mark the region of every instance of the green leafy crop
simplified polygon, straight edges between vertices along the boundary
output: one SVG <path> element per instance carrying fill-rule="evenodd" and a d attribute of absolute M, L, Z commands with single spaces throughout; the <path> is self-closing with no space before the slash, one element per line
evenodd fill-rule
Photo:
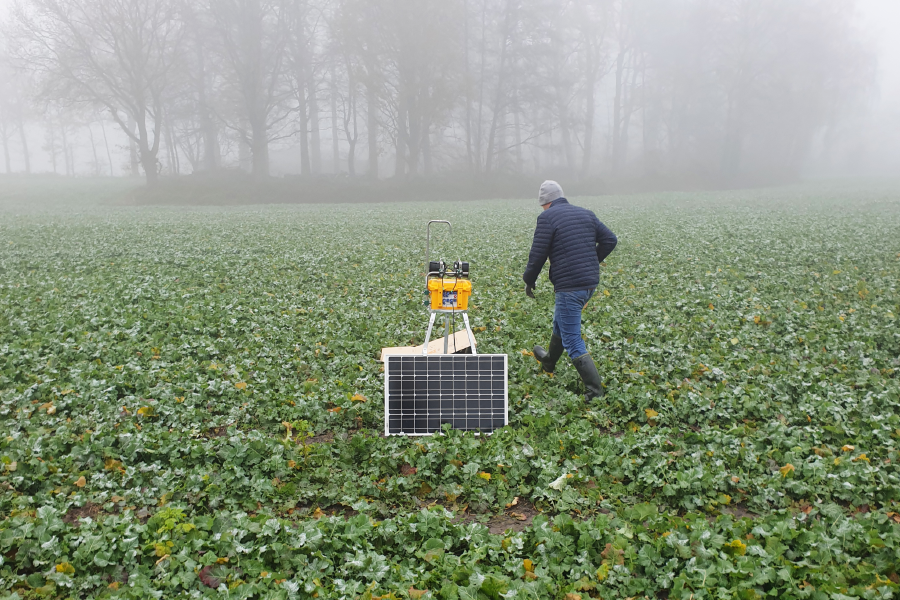
<path fill-rule="evenodd" d="M 0 223 L 0 591 L 23 598 L 146 597 L 495 599 L 499 598 L 895 598 L 900 584 L 900 326 L 900 193 L 891 187 L 797 187 L 756 191 L 571 199 L 594 210 L 621 239 L 584 314 L 584 335 L 607 387 L 606 398 L 585 404 L 577 374 L 564 358 L 554 376 L 541 374 L 529 349 L 549 337 L 554 295 L 544 272 L 530 301 L 521 278 L 538 209 L 535 202 L 273 206 L 236 209 L 57 207 L 54 212 L 4 213 Z M 480 352 L 509 354 L 510 425 L 487 438 L 451 430 L 430 438 L 384 438 L 381 348 L 421 343 L 426 323 L 422 279 L 424 223 L 431 217 L 453 221 L 454 240 L 439 230 L 433 243 L 439 257 L 471 261 L 474 290 L 470 312 Z"/>

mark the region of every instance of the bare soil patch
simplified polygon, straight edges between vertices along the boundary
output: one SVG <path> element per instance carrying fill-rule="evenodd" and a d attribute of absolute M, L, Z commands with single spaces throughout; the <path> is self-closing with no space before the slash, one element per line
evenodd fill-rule
<path fill-rule="evenodd" d="M 108 514 L 103 510 L 102 505 L 91 502 L 87 502 L 83 507 L 70 507 L 66 514 L 64 515 L 62 520 L 73 527 L 78 527 L 80 523 L 79 519 L 87 517 L 94 519 L 101 514 Z"/>

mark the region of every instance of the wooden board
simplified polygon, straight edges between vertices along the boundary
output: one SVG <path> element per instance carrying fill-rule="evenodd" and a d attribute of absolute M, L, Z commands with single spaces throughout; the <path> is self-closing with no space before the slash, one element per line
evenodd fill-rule
<path fill-rule="evenodd" d="M 455 348 L 456 353 L 471 348 L 466 330 L 461 330 L 450 336 L 448 343 L 448 352 L 452 354 Z M 395 347 L 383 348 L 378 361 L 383 361 L 386 354 L 404 355 L 421 355 L 422 351 L 422 345 L 413 347 Z M 443 354 L 444 348 L 444 337 L 429 341 L 427 354 Z"/>

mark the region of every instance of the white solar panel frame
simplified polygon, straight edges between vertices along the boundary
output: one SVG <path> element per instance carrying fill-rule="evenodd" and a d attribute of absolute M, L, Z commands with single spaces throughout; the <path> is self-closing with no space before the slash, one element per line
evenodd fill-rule
<path fill-rule="evenodd" d="M 384 366 L 384 430 L 385 436 L 397 435 L 412 436 L 429 436 L 440 432 L 440 430 L 429 432 L 418 432 L 408 433 L 404 432 L 392 433 L 389 430 L 390 421 L 389 404 L 390 393 L 389 389 L 391 357 L 400 357 L 411 359 L 439 360 L 455 358 L 490 359 L 501 357 L 503 361 L 503 426 L 507 426 L 509 421 L 508 402 L 508 355 L 502 354 L 452 355 L 454 354 L 438 355 L 430 355 L 424 356 L 395 354 L 383 356 Z M 466 431 L 475 431 L 476 436 L 482 433 L 473 429 L 466 429 Z M 493 432 L 484 432 L 488 435 Z"/>

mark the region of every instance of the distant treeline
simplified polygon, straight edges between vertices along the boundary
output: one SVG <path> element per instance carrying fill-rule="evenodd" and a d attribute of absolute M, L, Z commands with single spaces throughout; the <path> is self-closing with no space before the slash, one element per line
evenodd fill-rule
<path fill-rule="evenodd" d="M 11 48 L 7 63 L 18 72 L 0 92 L 0 132 L 9 172 L 9 142 L 18 133 L 25 142 L 24 111 L 62 137 L 67 172 L 66 123 L 96 117 L 116 124 L 129 138 L 132 172 L 142 171 L 151 185 L 164 175 L 240 167 L 260 179 L 270 175 L 270 150 L 297 148 L 297 175 L 347 174 L 339 185 L 319 177 L 315 185 L 355 197 L 359 176 L 414 182 L 395 189 L 416 190 L 416 182 L 453 181 L 446 173 L 467 173 L 469 184 L 449 184 L 432 194 L 453 194 L 480 182 L 498 182 L 508 191 L 545 174 L 582 181 L 617 180 L 732 182 L 765 173 L 782 180 L 798 173 L 814 147 L 837 143 L 841 122 L 862 105 L 872 79 L 873 61 L 854 25 L 854 1 L 850 0 L 331 0 L 21 0 L 3 27 Z M 55 167 L 57 141 L 51 145 Z"/>

